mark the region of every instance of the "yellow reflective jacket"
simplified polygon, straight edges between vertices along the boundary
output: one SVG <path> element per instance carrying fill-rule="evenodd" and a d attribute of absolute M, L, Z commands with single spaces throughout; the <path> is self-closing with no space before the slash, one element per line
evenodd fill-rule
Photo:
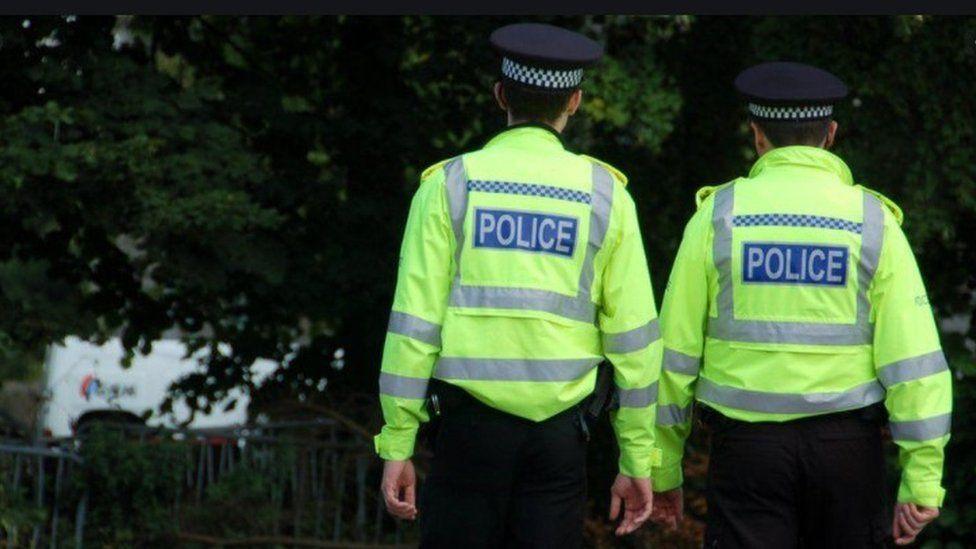
<path fill-rule="evenodd" d="M 629 476 L 648 477 L 655 457 L 653 422 L 662 350 L 649 274 L 633 201 L 625 189 L 626 179 L 613 168 L 597 160 L 565 151 L 557 134 L 537 125 L 510 127 L 481 149 L 428 168 L 413 201 L 402 245 L 398 280 L 378 384 L 385 425 L 375 440 L 377 452 L 385 459 L 405 459 L 411 456 L 419 423 L 427 420 L 424 402 L 429 378 L 434 377 L 460 387 L 491 407 L 535 421 L 542 421 L 581 402 L 594 388 L 597 365 L 606 357 L 613 365 L 620 407 L 611 415 L 621 450 L 620 470 Z"/>
<path fill-rule="evenodd" d="M 883 401 L 889 412 L 892 435 L 900 449 L 903 471 L 898 500 L 938 507 L 944 497 L 941 481 L 944 448 L 950 435 L 951 377 L 943 355 L 929 302 L 913 253 L 901 229 L 902 210 L 880 194 L 853 184 L 850 170 L 840 158 L 821 148 L 797 146 L 774 149 L 757 160 L 748 177 L 698 192 L 699 209 L 687 225 L 671 274 L 661 311 L 665 349 L 656 432 L 663 464 L 654 470 L 655 489 L 666 490 L 680 485 L 683 445 L 691 427 L 691 406 L 693 398 L 729 417 L 744 421 L 777 421 L 860 408 Z"/>

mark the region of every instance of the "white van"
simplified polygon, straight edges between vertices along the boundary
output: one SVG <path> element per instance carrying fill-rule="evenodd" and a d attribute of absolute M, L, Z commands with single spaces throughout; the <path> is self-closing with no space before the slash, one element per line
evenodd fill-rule
<path fill-rule="evenodd" d="M 205 371 L 199 360 L 208 356 L 205 348 L 186 359 L 187 347 L 178 339 L 163 339 L 153 343 L 151 352 L 147 355 L 136 353 L 129 368 L 121 366 L 124 352 L 120 339 L 114 337 L 100 346 L 69 336 L 62 344 L 55 344 L 49 348 L 44 367 L 43 398 L 39 435 L 50 438 L 71 437 L 81 426 L 97 421 L 106 421 L 143 424 L 143 413 L 150 412 L 145 425 L 176 428 L 190 416 L 188 407 L 180 400 L 174 401 L 172 414 L 161 414 L 159 409 L 171 384 L 187 374 Z M 187 427 L 195 429 L 232 427 L 246 424 L 250 396 L 240 389 L 233 389 L 226 398 L 213 404 L 209 415 L 199 411 Z M 257 360 L 252 367 L 253 377 L 259 383 L 277 369 L 277 363 L 267 360 Z M 225 407 L 233 399 L 237 400 L 236 406 L 225 412 Z"/>

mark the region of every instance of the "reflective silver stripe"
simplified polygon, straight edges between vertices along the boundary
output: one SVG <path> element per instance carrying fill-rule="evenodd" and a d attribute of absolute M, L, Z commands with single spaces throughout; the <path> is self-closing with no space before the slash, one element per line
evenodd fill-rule
<path fill-rule="evenodd" d="M 510 359 L 441 357 L 436 363 L 434 377 L 441 379 L 457 379 L 495 381 L 568 381 L 577 380 L 595 368 L 603 360 L 599 358 L 571 359 Z"/>
<path fill-rule="evenodd" d="M 643 349 L 660 338 L 660 327 L 657 319 L 655 319 L 638 328 L 624 332 L 616 333 L 603 333 L 603 349 L 605 353 L 629 353 Z"/>
<path fill-rule="evenodd" d="M 626 407 L 635 408 L 644 408 L 656 402 L 658 394 L 658 382 L 656 381 L 645 387 L 632 389 L 625 389 L 617 387 L 617 394 L 620 408 Z"/>
<path fill-rule="evenodd" d="M 871 193 L 862 190 L 863 218 L 858 268 L 857 321 L 859 327 L 865 334 L 869 342 L 873 340 L 873 327 L 870 322 L 870 302 L 868 296 L 868 290 L 872 281 L 878 265 L 883 242 L 884 226 L 883 207 L 879 199 Z"/>
<path fill-rule="evenodd" d="M 587 244 L 576 295 L 570 296 L 546 290 L 508 287 L 463 285 L 461 279 L 461 253 L 464 247 L 464 225 L 468 202 L 468 186 L 462 160 L 460 156 L 446 165 L 446 187 L 453 228 L 457 245 L 455 256 L 456 271 L 450 294 L 450 306 L 455 307 L 508 309 L 541 311 L 584 322 L 595 323 L 597 318 L 597 308 L 591 299 L 591 290 L 594 278 L 594 258 L 604 242 L 610 219 L 613 191 L 613 179 L 607 170 L 593 163 L 591 209 Z"/>
<path fill-rule="evenodd" d="M 663 368 L 664 370 L 676 373 L 697 376 L 700 368 L 701 361 L 701 357 L 696 357 L 666 348 L 664 351 Z"/>
<path fill-rule="evenodd" d="M 596 314 L 596 307 L 587 296 L 575 298 L 546 290 L 489 286 L 469 286 L 453 284 L 450 296 L 451 306 L 458 307 L 510 309 L 543 311 L 579 321 L 592 322 Z"/>
<path fill-rule="evenodd" d="M 457 269 L 458 276 L 460 276 L 460 259 L 465 240 L 464 235 L 464 223 L 466 215 L 468 193 L 466 176 L 462 157 L 458 157 L 445 164 L 445 184 L 453 231 L 455 238 L 455 265 Z"/>
<path fill-rule="evenodd" d="M 416 340 L 424 342 L 436 347 L 440 347 L 441 343 L 441 326 L 413 315 L 397 311 L 392 311 L 389 322 L 387 331 L 409 337 Z"/>
<path fill-rule="evenodd" d="M 733 341 L 830 345 L 855 345 L 872 343 L 871 331 L 862 331 L 859 326 L 852 324 L 835 324 L 780 321 L 729 320 L 719 318 L 715 330 L 709 330 L 709 335 L 718 339 Z"/>
<path fill-rule="evenodd" d="M 426 398 L 426 394 L 428 382 L 428 378 L 417 378 L 393 374 L 386 372 L 381 372 L 379 379 L 379 390 L 380 394 L 389 396 L 402 398 L 421 399 Z"/>
<path fill-rule="evenodd" d="M 718 317 L 708 319 L 708 335 L 713 338 L 734 341 L 772 343 L 790 343 L 828 345 L 851 345 L 868 344 L 873 341 L 873 326 L 869 320 L 870 306 L 867 291 L 876 270 L 883 240 L 883 215 L 880 202 L 875 196 L 863 190 L 863 224 L 858 274 L 857 306 L 856 321 L 852 324 L 743 320 L 734 317 L 734 294 L 732 284 L 732 232 L 734 201 L 734 185 L 729 185 L 716 192 L 713 208 L 713 259 L 719 274 L 717 303 Z"/>
<path fill-rule="evenodd" d="M 838 411 L 863 407 L 884 400 L 886 390 L 875 380 L 845 391 L 800 394 L 763 392 L 719 385 L 705 378 L 699 378 L 695 396 L 701 400 L 732 408 L 754 412 L 792 414 L 814 414 Z"/>
<path fill-rule="evenodd" d="M 592 163 L 592 196 L 587 245 L 578 285 L 577 295 L 579 299 L 586 299 L 589 303 L 594 276 L 594 264 L 595 256 L 602 246 L 609 226 L 614 187 L 612 177 L 606 169 L 596 163 Z M 595 313 L 592 321 L 596 321 Z"/>
<path fill-rule="evenodd" d="M 734 311 L 732 277 L 732 222 L 734 203 L 734 185 L 729 185 L 718 190 L 716 194 L 713 206 L 713 259 L 719 275 L 718 280 L 719 289 L 717 297 L 717 305 L 718 317 L 714 319 L 708 318 L 708 331 L 710 336 L 722 339 L 730 339 L 724 332 L 734 323 Z"/>
<path fill-rule="evenodd" d="M 939 350 L 933 352 L 893 362 L 881 367 L 878 373 L 879 379 L 886 388 L 896 384 L 921 378 L 947 370 L 948 368 L 943 352 Z"/>
<path fill-rule="evenodd" d="M 658 405 L 657 411 L 655 424 L 659 426 L 671 426 L 683 424 L 691 418 L 692 408 L 691 404 L 684 407 L 674 404 L 668 405 Z"/>
<path fill-rule="evenodd" d="M 890 422 L 891 435 L 894 440 L 907 441 L 924 441 L 939 438 L 949 434 L 951 426 L 951 414 L 945 414 L 923 419 L 910 421 Z"/>

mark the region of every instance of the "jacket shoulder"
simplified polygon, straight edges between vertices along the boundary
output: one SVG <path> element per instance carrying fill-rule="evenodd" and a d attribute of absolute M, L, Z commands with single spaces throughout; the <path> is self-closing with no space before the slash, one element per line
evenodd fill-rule
<path fill-rule="evenodd" d="M 860 185 L 856 186 L 862 189 L 862 190 L 871 194 L 878 198 L 881 202 L 892 214 L 900 226 L 903 222 L 904 218 L 903 210 L 892 200 L 879 192 Z"/>
<path fill-rule="evenodd" d="M 448 163 L 458 157 L 457 156 L 444 159 L 429 166 L 422 171 L 421 174 L 420 180 L 423 181 L 427 179 L 441 169 Z"/>
<path fill-rule="evenodd" d="M 628 181 L 628 179 L 625 174 L 613 166 L 599 159 L 583 154 L 579 154 L 579 156 L 608 170 L 621 184 L 626 185 Z"/>
<path fill-rule="evenodd" d="M 696 209 L 700 209 L 703 204 L 708 198 L 712 196 L 721 189 L 731 185 L 736 181 L 732 181 L 719 185 L 702 187 L 695 192 Z"/>

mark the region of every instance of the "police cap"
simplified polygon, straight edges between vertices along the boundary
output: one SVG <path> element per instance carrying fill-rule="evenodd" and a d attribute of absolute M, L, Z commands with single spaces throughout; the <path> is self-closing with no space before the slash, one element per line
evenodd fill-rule
<path fill-rule="evenodd" d="M 579 87 L 583 77 L 583 68 L 597 62 L 603 56 L 603 47 L 595 41 L 581 34 L 551 25 L 534 23 L 521 23 L 504 26 L 494 31 L 490 37 L 490 43 L 501 57 L 501 74 L 505 82 L 537 90 L 554 92 L 571 90 Z"/>
<path fill-rule="evenodd" d="M 747 99 L 750 115 L 757 120 L 802 121 L 824 120 L 833 116 L 833 104 L 847 96 L 848 90 L 845 84 L 836 76 L 825 70 L 805 64 L 792 62 L 768 62 L 751 67 L 741 72 L 735 80 L 736 89 Z"/>

